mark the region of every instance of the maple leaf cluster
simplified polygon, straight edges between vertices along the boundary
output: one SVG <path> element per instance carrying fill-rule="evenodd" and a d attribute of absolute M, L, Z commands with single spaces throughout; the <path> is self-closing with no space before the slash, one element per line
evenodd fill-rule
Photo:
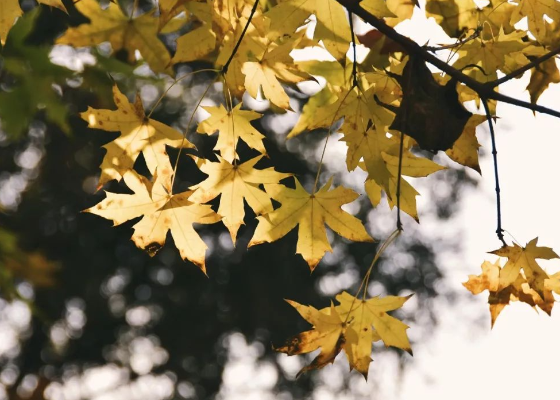
<path fill-rule="evenodd" d="M 502 268 L 498 259 L 494 264 L 486 260 L 482 265 L 482 273 L 478 276 L 470 275 L 468 281 L 462 284 L 475 295 L 485 290 L 489 291 L 488 300 L 491 318 L 491 325 L 493 326 L 499 314 L 512 301 L 518 301 L 523 302 L 533 307 L 538 307 L 550 316 L 555 300 L 551 292 L 560 293 L 560 272 L 549 276 L 536 260 L 541 259 L 549 260 L 560 258 L 550 247 L 537 246 L 538 238 L 535 238 L 524 247 L 518 245 L 506 246 L 491 252 L 491 253 L 508 259 Z"/>
<path fill-rule="evenodd" d="M 131 240 L 152 255 L 164 246 L 169 231 L 183 259 L 190 260 L 206 273 L 205 257 L 207 246 L 192 225 L 223 222 L 235 244 L 239 229 L 245 222 L 244 202 L 254 211 L 259 222 L 248 246 L 277 241 L 298 226 L 297 251 L 313 270 L 331 248 L 325 226 L 349 240 L 369 243 L 374 241 L 360 220 L 341 208 L 357 199 L 359 194 L 330 180 L 319 189 L 316 184 L 308 191 L 291 173 L 256 167 L 267 154 L 265 136 L 254 126 L 263 114 L 249 109 L 243 102 L 244 95 L 269 101 L 271 113 L 294 112 L 287 87 L 296 90 L 298 83 L 326 81 L 319 91 L 308 99 L 287 138 L 294 141 L 299 135 L 320 129 L 331 131 L 334 122 L 343 121 L 337 129 L 347 147 L 346 166 L 349 172 L 360 169 L 367 173 L 363 189 L 374 208 L 385 198 L 391 208 L 396 206 L 401 210 L 418 222 L 417 191 L 404 177 L 420 178 L 445 168 L 415 151 L 418 147 L 432 152 L 443 151 L 451 160 L 480 172 L 476 128 L 495 115 L 496 102 L 491 100 L 486 115 L 470 113 L 462 103 L 487 104 L 489 99 L 473 89 L 473 83 L 493 84 L 500 73 L 515 76 L 534 60 L 549 53 L 560 44 L 560 1 L 522 0 L 512 3 L 492 1 L 481 7 L 472 0 L 428 0 L 424 9 L 456 43 L 451 45 L 453 74 L 432 73 L 426 65 L 426 52 L 444 50 L 423 48 L 423 57 L 403 47 L 407 41 L 396 42 L 379 34 L 381 27 L 389 29 L 412 17 L 415 3 L 403 0 L 284 0 L 260 2 L 253 0 L 159 0 L 151 10 L 125 10 L 115 1 L 104 7 L 96 0 L 79 0 L 73 6 L 89 21 L 67 29 L 55 43 L 79 47 L 110 43 L 112 52 L 125 52 L 129 63 L 145 62 L 156 75 L 174 77 L 177 65 L 197 61 L 211 66 L 221 80 L 225 103 L 203 107 L 209 116 L 197 124 L 196 134 L 218 136 L 214 151 L 218 162 L 200 157 L 187 135 L 150 117 L 138 95 L 132 103 L 115 83 L 113 90 L 114 110 L 89 108 L 80 114 L 90 128 L 119 133 L 118 138 L 105 144 L 98 189 L 113 180 L 122 181 L 133 194 L 106 193 L 106 198 L 86 211 L 110 220 L 116 225 L 138 218 Z M 367 377 L 372 343 L 378 341 L 411 352 L 405 324 L 386 313 L 401 307 L 408 297 L 359 299 L 345 292 L 336 297 L 339 305 L 321 310 L 289 302 L 314 328 L 293 338 L 277 350 L 298 355 L 322 348 L 319 356 L 301 372 L 330 363 L 343 348 L 351 366 Z M 536 239 L 526 247 L 508 246 L 493 253 L 509 259 L 503 269 L 497 264 L 483 263 L 483 273 L 464 284 L 473 294 L 489 289 L 492 324 L 508 301 L 520 300 L 551 313 L 554 292 L 560 292 L 558 275 L 548 276 L 534 259 L 558 257 L 551 249 L 536 246 Z M 560 74 L 552 57 L 533 67 L 528 88 L 533 104 L 551 83 L 560 82 Z M 177 194 L 174 185 L 178 160 L 191 159 L 208 178 Z M 9 41 L 9 30 L 22 12 L 17 0 L 1 0 L 0 5 L 0 41 Z M 352 9 L 358 6 L 383 25 L 358 37 L 354 35 Z M 293 50 L 321 49 L 330 60 L 293 61 Z M 242 161 L 237 150 L 240 139 L 253 151 L 253 157 Z M 355 56 L 355 46 L 360 43 L 369 52 L 360 62 Z M 43 4 L 67 11 L 61 0 L 38 0 Z M 150 176 L 140 175 L 135 164 L 142 157 Z M 171 33 L 176 39 L 174 52 L 161 40 Z M 170 160 L 166 147 L 177 149 L 180 159 Z M 515 24 L 527 17 L 528 31 L 516 28 Z M 220 197 L 217 210 L 207 203 Z"/>

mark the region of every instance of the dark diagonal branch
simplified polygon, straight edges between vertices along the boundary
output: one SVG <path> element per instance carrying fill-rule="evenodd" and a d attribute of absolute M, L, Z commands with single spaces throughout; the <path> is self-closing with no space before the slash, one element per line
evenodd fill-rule
<path fill-rule="evenodd" d="M 554 49 L 540 57 L 537 58 L 531 62 L 515 70 L 501 78 L 491 82 L 489 82 L 490 86 L 495 87 L 499 86 L 499 85 L 512 79 L 519 76 L 528 70 L 536 67 L 542 63 L 555 56 L 560 53 L 560 45 Z"/>
<path fill-rule="evenodd" d="M 476 92 L 480 98 L 491 99 L 514 105 L 537 112 L 551 115 L 560 118 L 560 111 L 553 110 L 545 107 L 520 100 L 499 93 L 494 90 L 497 85 L 494 81 L 483 83 L 477 81 L 458 70 L 437 57 L 426 49 L 407 37 L 400 34 L 382 20 L 378 18 L 359 6 L 359 0 L 335 0 L 350 12 L 358 16 L 371 25 L 384 35 L 400 45 L 408 54 L 416 56 L 438 68 L 459 82 L 464 84 Z M 555 50 L 512 73 L 510 77 L 506 80 L 501 80 L 499 84 L 503 83 L 524 72 L 528 69 L 535 67 L 549 58 L 560 52 L 560 48 Z"/>

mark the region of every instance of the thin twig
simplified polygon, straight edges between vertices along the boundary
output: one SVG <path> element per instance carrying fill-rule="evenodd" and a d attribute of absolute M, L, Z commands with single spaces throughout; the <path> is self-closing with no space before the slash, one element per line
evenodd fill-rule
<path fill-rule="evenodd" d="M 481 28 L 477 28 L 473 34 L 468 37 L 458 41 L 455 43 L 446 45 L 438 46 L 424 46 L 424 48 L 428 51 L 435 52 L 443 50 L 454 49 L 463 45 L 466 43 L 479 37 L 481 30 Z"/>
<path fill-rule="evenodd" d="M 259 1 L 260 0 L 255 0 L 255 2 L 252 8 L 246 24 L 242 32 L 240 37 L 237 42 L 230 56 L 222 68 L 222 74 L 226 74 L 228 70 L 229 66 L 237 52 L 239 47 L 240 46 L 246 32 L 256 11 Z"/>
<path fill-rule="evenodd" d="M 493 160 L 494 164 L 495 186 L 496 195 L 497 215 L 497 227 L 496 232 L 498 239 L 502 242 L 503 246 L 508 246 L 504 239 L 502 224 L 501 213 L 501 204 L 500 189 L 498 169 L 497 153 L 497 149 L 496 145 L 494 128 L 492 120 L 492 116 L 490 112 L 488 104 L 487 99 L 483 98 L 481 100 L 483 104 L 485 110 L 490 132 L 491 139 Z"/>
<path fill-rule="evenodd" d="M 401 219 L 401 206 L 400 208 L 401 189 L 402 161 L 403 157 L 404 137 L 404 133 L 401 132 L 399 152 L 398 176 L 397 179 L 397 188 L 396 192 L 397 200 L 397 222 L 396 224 L 398 232 L 403 230 Z"/>

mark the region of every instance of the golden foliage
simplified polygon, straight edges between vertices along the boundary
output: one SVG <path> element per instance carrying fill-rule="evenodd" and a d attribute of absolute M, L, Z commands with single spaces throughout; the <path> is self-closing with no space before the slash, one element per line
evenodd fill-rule
<path fill-rule="evenodd" d="M 168 231 L 184 260 L 189 260 L 205 271 L 206 246 L 192 225 L 223 222 L 235 244 L 238 230 L 246 222 L 245 201 L 257 216 L 258 225 L 248 246 L 277 241 L 298 226 L 297 251 L 313 270 L 331 247 L 325 226 L 350 241 L 373 242 L 361 221 L 341 207 L 358 199 L 359 193 L 339 185 L 333 187 L 334 177 L 317 190 L 323 159 L 319 162 L 313 191 L 307 192 L 296 177 L 294 189 L 280 182 L 293 174 L 254 168 L 267 154 L 260 121 L 263 114 L 249 109 L 242 96 L 269 99 L 271 112 L 288 113 L 295 110 L 289 94 L 303 82 L 320 85 L 303 106 L 287 138 L 294 141 L 313 130 L 339 131 L 347 148 L 345 156 L 348 173 L 360 168 L 368 173 L 360 194 L 367 194 L 374 208 L 385 198 L 391 208 L 397 206 L 418 222 L 417 190 L 403 176 L 420 179 L 445 168 L 416 151 L 418 147 L 430 151 L 444 150 L 451 160 L 480 172 L 476 128 L 495 115 L 470 114 L 462 105 L 472 99 L 477 107 L 485 97 L 471 90 L 474 84 L 458 85 L 456 75 L 462 72 L 493 90 L 498 73 L 511 74 L 533 66 L 528 90 L 533 104 L 550 85 L 560 82 L 560 77 L 554 57 L 539 63 L 533 61 L 559 45 L 560 2 L 553 0 L 521 0 L 510 3 L 492 0 L 482 8 L 472 0 L 428 0 L 424 9 L 457 44 L 449 46 L 454 70 L 442 77 L 428 69 L 425 61 L 439 49 L 419 48 L 424 58 L 410 52 L 397 40 L 381 37 L 382 28 L 359 36 L 368 53 L 363 59 L 349 58 L 353 37 L 347 12 L 338 0 L 281 0 L 256 3 L 252 0 L 159 0 L 152 10 L 126 10 L 114 1 L 104 7 L 96 0 L 80 0 L 73 5 L 89 21 L 67 29 L 55 43 L 81 47 L 110 43 L 113 54 L 125 52 L 129 64 L 145 63 L 156 77 L 172 77 L 179 63 L 187 63 L 199 72 L 201 62 L 217 75 L 204 94 L 219 78 L 225 100 L 202 108 L 210 115 L 196 125 L 197 134 L 216 135 L 215 162 L 202 157 L 187 138 L 191 122 L 183 134 L 146 114 L 139 94 L 132 104 L 115 84 L 113 88 L 114 110 L 89 108 L 80 114 L 90 128 L 119 133 L 119 137 L 103 146 L 107 150 L 101 166 L 100 187 L 112 180 L 122 181 L 134 194 L 106 193 L 106 198 L 86 211 L 121 224 L 137 218 L 132 241 L 153 256 L 164 245 Z M 277 350 L 299 355 L 321 348 L 319 356 L 299 373 L 331 363 L 343 349 L 352 367 L 367 377 L 372 342 L 377 341 L 412 352 L 406 332 L 408 326 L 386 313 L 400 308 L 409 297 L 359 299 L 344 292 L 335 297 L 339 304 L 320 310 L 289 301 L 314 328 L 299 335 Z M 525 247 L 514 244 L 492 252 L 508 260 L 503 268 L 485 261 L 480 276 L 471 275 L 465 285 L 474 295 L 488 289 L 492 324 L 509 301 L 521 301 L 550 313 L 554 302 L 552 292 L 560 293 L 560 275 L 549 276 L 535 260 L 558 258 L 551 248 L 538 247 L 536 238 Z M 363 0 L 357 3 L 389 29 L 412 16 L 416 1 L 394 0 Z M 186 147 L 196 153 L 189 158 L 207 178 L 190 186 L 191 190 L 175 193 L 176 169 Z M 10 42 L 9 31 L 22 13 L 17 0 L 0 0 L 0 42 Z M 326 59 L 294 62 L 294 50 L 305 50 L 321 49 Z M 31 254 L 28 263 L 49 269 L 49 262 Z M 60 0 L 38 0 L 43 4 L 67 11 Z M 144 160 L 150 177 L 140 175 L 137 159 Z M 237 150 L 240 138 L 249 148 L 249 158 Z M 179 150 L 174 163 L 167 153 L 167 146 Z M 527 17 L 528 30 L 518 29 L 514 24 Z M 165 43 L 174 36 L 177 50 L 169 50 Z M 216 211 L 207 203 L 220 197 Z"/>

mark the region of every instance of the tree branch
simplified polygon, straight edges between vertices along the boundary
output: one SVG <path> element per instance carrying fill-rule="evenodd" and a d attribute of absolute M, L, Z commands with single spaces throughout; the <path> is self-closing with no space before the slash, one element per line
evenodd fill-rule
<path fill-rule="evenodd" d="M 459 82 L 464 84 L 476 92 L 480 98 L 491 99 L 511 104 L 537 112 L 551 115 L 560 118 L 560 111 L 553 110 L 548 108 L 513 98 L 499 93 L 494 90 L 496 86 L 505 82 L 524 72 L 528 69 L 535 67 L 549 58 L 560 52 L 560 48 L 555 49 L 546 55 L 541 57 L 533 62 L 508 75 L 510 77 L 504 80 L 505 77 L 500 80 L 482 83 L 466 75 L 437 57 L 426 49 L 407 37 L 400 34 L 382 20 L 369 13 L 358 4 L 360 0 L 335 0 L 340 4 L 347 9 L 348 13 L 353 13 L 361 18 L 387 37 L 400 45 L 410 56 L 416 56 L 438 68 Z"/>
<path fill-rule="evenodd" d="M 560 53 L 560 45 L 554 49 L 529 63 L 524 66 L 517 69 L 501 78 L 496 80 L 488 83 L 493 87 L 496 87 L 503 83 L 508 81 L 539 65 L 544 62 Z"/>

